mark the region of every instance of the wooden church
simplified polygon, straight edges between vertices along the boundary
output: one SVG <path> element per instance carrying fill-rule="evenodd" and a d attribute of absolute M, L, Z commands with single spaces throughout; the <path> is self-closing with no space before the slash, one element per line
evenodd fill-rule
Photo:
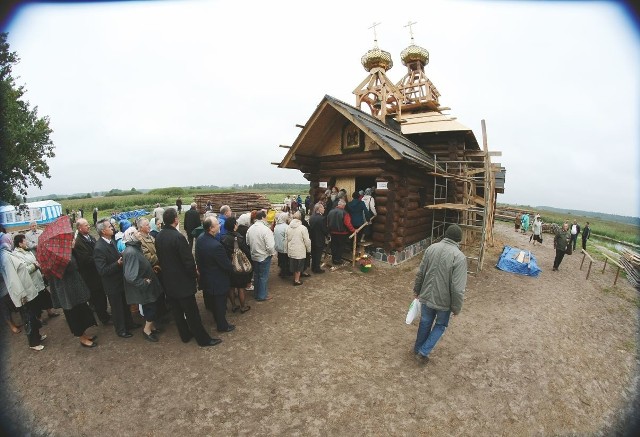
<path fill-rule="evenodd" d="M 386 75 L 393 65 L 390 53 L 380 49 L 374 38 L 374 47 L 362 57 L 361 62 L 368 74 L 355 90 L 355 107 L 326 94 L 278 166 L 284 168 L 300 170 L 310 182 L 310 195 L 316 202 L 326 190 L 334 186 L 346 189 L 349 197 L 353 191 L 375 186 L 374 196 L 378 215 L 373 222 L 372 251 L 376 259 L 396 264 L 412 257 L 443 236 L 445 227 L 455 222 L 465 229 L 462 248 L 468 258 L 471 271 L 481 269 L 484 249 L 492 240 L 493 218 L 497 193 L 504 192 L 504 168 L 491 163 L 490 156 L 500 156 L 495 152 L 488 152 L 486 138 L 481 148 L 472 130 L 442 112 L 450 109 L 439 105 L 440 94 L 424 72 L 429 60 L 429 51 L 414 44 L 411 34 L 411 44 L 400 54 L 407 73 L 395 84 Z"/>

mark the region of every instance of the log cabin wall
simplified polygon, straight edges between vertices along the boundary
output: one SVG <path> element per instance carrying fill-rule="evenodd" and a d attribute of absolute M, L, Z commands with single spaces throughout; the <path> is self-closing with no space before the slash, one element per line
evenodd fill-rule
<path fill-rule="evenodd" d="M 457 161 L 459 162 L 469 160 L 465 155 L 465 151 L 471 148 L 476 149 L 476 147 L 466 143 L 463 135 L 440 135 L 435 137 L 422 134 L 408 135 L 408 138 L 431 156 L 435 156 L 438 162 L 449 161 Z M 458 180 L 449 182 L 447 203 L 455 203 L 462 204 L 464 196 L 464 183 Z M 457 173 L 458 169 L 452 168 L 451 166 L 447 169 L 449 173 Z"/>
<path fill-rule="evenodd" d="M 389 159 L 383 152 L 371 151 L 317 158 L 313 164 L 310 160 L 304 176 L 310 181 L 310 194 L 316 202 L 337 177 L 346 176 L 357 177 L 362 176 L 375 177 L 377 182 L 387 182 L 387 189 L 377 189 L 375 193 L 377 216 L 373 223 L 372 241 L 387 251 L 400 250 L 409 245 L 429 237 L 431 232 L 432 212 L 423 207 L 433 202 L 433 176 L 427 174 L 427 170 Z M 319 186 L 321 182 L 326 182 L 327 188 Z"/>
<path fill-rule="evenodd" d="M 428 170 L 389 158 L 384 152 L 375 149 L 375 142 L 367 145 L 368 151 L 312 157 L 297 156 L 296 161 L 310 183 L 309 193 L 315 203 L 338 177 L 375 177 L 377 182 L 387 182 L 387 190 L 376 190 L 375 196 L 377 216 L 373 223 L 372 241 L 387 251 L 401 250 L 410 245 L 430 237 L 434 211 L 429 210 L 424 207 L 433 203 L 434 196 L 433 189 L 434 177 L 428 174 Z M 450 140 L 441 143 L 430 144 L 424 149 L 442 161 L 464 161 L 465 142 L 456 140 Z M 447 203 L 463 203 L 463 184 L 459 181 L 449 181 Z M 320 187 L 320 182 L 326 182 L 327 187 Z"/>

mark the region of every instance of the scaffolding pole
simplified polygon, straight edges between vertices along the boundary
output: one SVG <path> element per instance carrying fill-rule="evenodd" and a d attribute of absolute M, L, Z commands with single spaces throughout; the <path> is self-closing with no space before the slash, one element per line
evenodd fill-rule
<path fill-rule="evenodd" d="M 468 157 L 481 158 L 477 160 L 448 161 L 438 160 L 434 154 L 434 171 L 429 173 L 434 176 L 433 189 L 433 204 L 426 207 L 433 210 L 431 242 L 436 242 L 443 238 L 446 227 L 451 224 L 457 224 L 463 229 L 463 238 L 460 245 L 468 261 L 468 273 L 476 273 L 482 270 L 485 252 L 488 245 L 493 245 L 493 225 L 495 210 L 495 176 L 488 149 L 485 123 L 482 119 L 483 145 L 483 152 L 475 152 Z M 462 202 L 450 202 L 449 195 L 456 196 L 459 192 L 460 186 L 462 190 Z M 451 194 L 449 184 L 455 184 Z"/>

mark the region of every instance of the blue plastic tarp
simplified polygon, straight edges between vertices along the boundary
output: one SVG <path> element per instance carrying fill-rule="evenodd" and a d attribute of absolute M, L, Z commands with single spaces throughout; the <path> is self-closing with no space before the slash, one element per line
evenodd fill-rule
<path fill-rule="evenodd" d="M 521 263 L 515 259 L 522 250 L 518 248 L 514 248 L 507 246 L 505 246 L 496 266 L 499 269 L 505 271 L 523 275 L 537 277 L 541 271 L 537 264 L 535 256 L 529 251 L 525 250 L 525 255 L 529 256 L 528 262 Z"/>
<path fill-rule="evenodd" d="M 124 212 L 122 212 L 114 216 L 114 218 L 118 221 L 125 219 L 123 220 L 128 220 L 132 218 L 136 218 L 150 214 L 144 209 L 139 209 L 141 210 L 136 210 Z"/>

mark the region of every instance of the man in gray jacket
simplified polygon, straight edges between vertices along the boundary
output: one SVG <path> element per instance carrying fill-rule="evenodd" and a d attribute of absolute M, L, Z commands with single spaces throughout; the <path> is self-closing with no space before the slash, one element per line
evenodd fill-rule
<path fill-rule="evenodd" d="M 443 240 L 428 247 L 420 264 L 414 287 L 414 294 L 421 301 L 421 317 L 414 349 L 417 360 L 425 364 L 428 360 L 428 356 L 437 343 L 447 327 L 451 313 L 458 316 L 462 307 L 467 278 L 467 264 L 465 255 L 460 251 L 458 243 L 462 240 L 462 229 L 457 225 L 453 224 L 446 229 L 445 236 Z"/>

